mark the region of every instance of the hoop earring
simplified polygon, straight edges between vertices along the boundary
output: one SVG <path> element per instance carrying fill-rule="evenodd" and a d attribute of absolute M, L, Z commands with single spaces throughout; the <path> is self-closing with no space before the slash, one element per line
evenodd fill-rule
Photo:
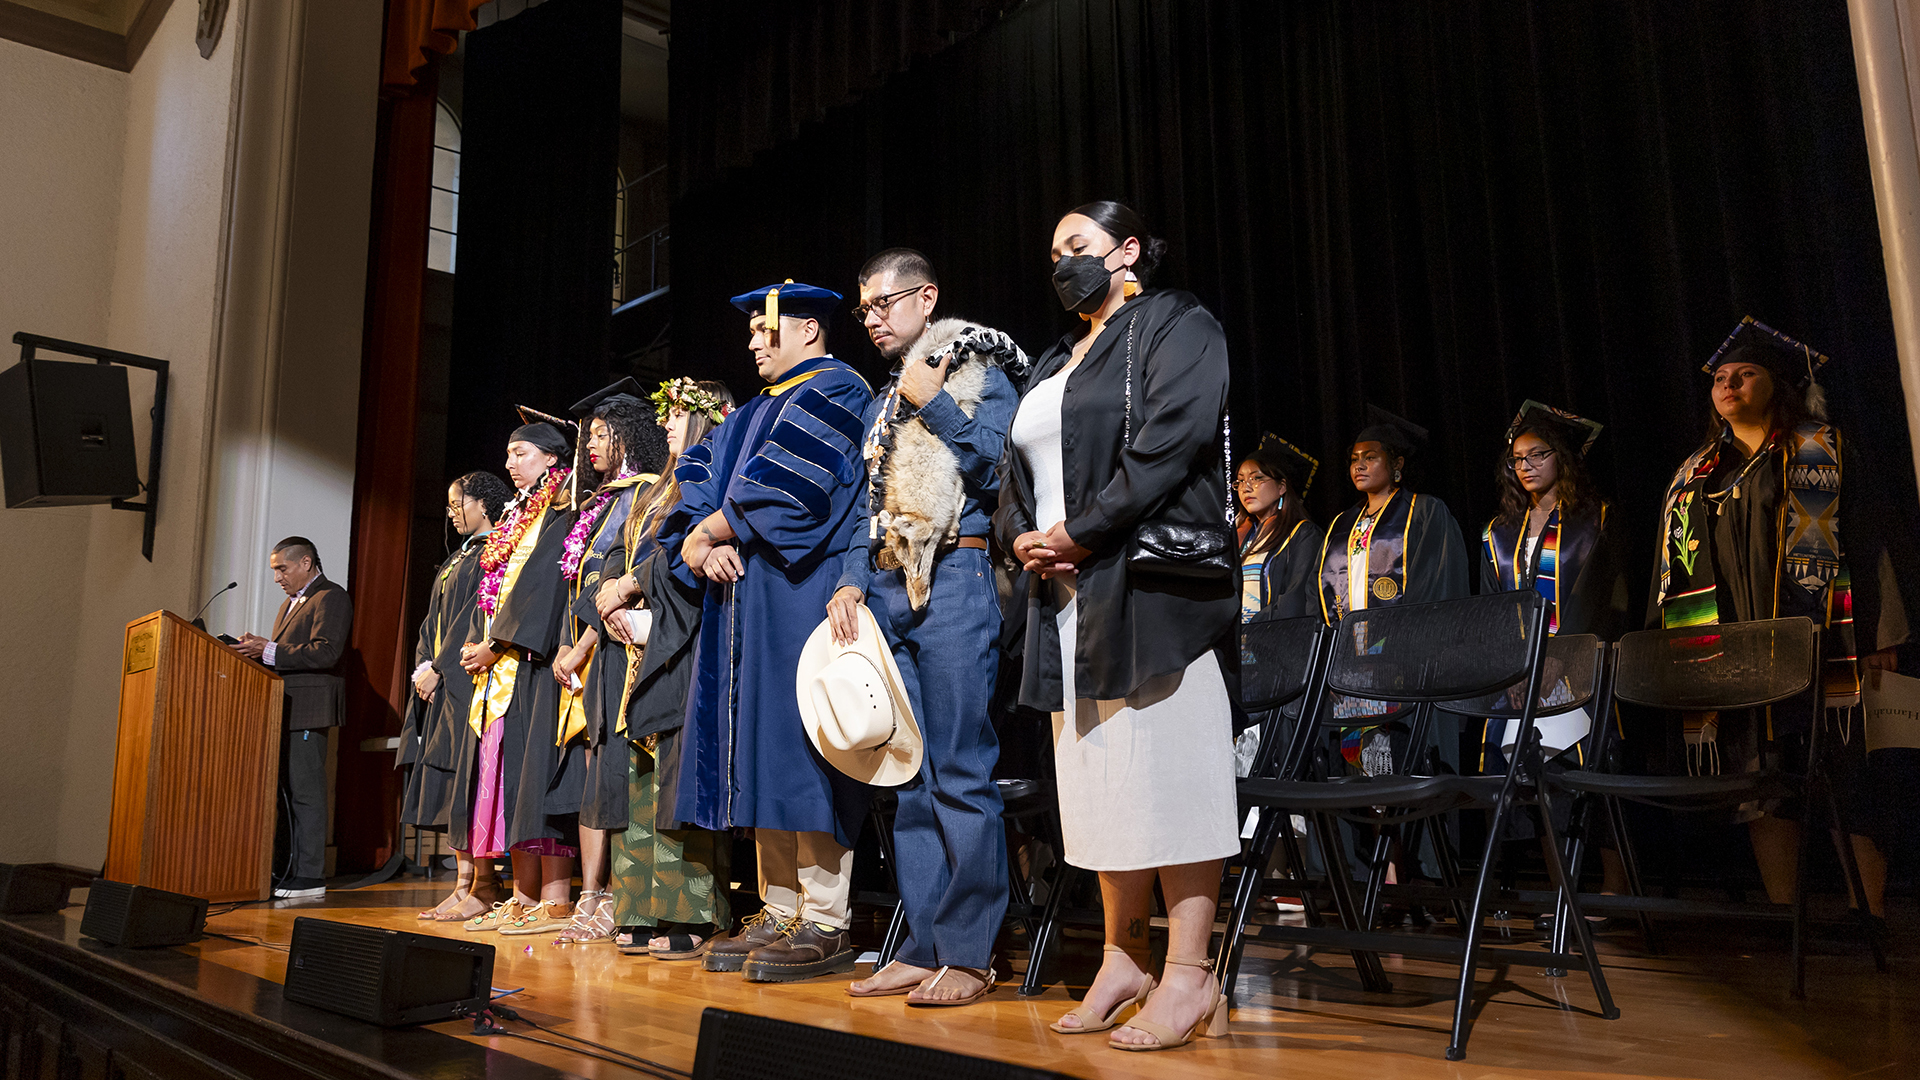
<path fill-rule="evenodd" d="M 1402 474 L 1400 470 L 1396 470 L 1393 475 L 1394 484 L 1399 484 L 1402 478 Z"/>

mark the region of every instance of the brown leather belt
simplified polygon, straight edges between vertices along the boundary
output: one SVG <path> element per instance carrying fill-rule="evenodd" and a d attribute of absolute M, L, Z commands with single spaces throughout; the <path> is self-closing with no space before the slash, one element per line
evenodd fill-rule
<path fill-rule="evenodd" d="M 990 550 L 987 538 L 983 536 L 963 536 L 957 540 L 955 546 L 959 548 L 969 548 L 981 550 Z"/>

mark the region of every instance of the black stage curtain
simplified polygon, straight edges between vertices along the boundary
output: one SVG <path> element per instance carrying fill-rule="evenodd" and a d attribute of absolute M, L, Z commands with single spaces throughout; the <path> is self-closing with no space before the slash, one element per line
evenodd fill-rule
<path fill-rule="evenodd" d="M 1423 0 L 1032 0 L 992 26 L 923 62 L 721 181 L 691 188 L 675 206 L 675 363 L 755 390 L 742 321 L 724 297 L 789 276 L 849 292 L 864 256 L 886 245 L 926 250 L 943 278 L 942 309 L 1004 327 L 1036 354 L 1071 326 L 1051 292 L 1047 251 L 1056 217 L 1083 201 L 1115 197 L 1136 206 L 1172 245 L 1159 282 L 1193 290 L 1222 320 L 1232 349 L 1237 450 L 1271 429 L 1322 457 L 1310 504 L 1320 521 L 1351 500 L 1344 454 L 1370 400 L 1433 429 L 1409 482 L 1448 501 L 1473 546 L 1493 509 L 1504 429 L 1522 398 L 1539 398 L 1606 423 L 1591 463 L 1646 578 L 1664 484 L 1706 428 L 1708 384 L 1698 367 L 1745 313 L 1834 355 L 1824 383 L 1847 440 L 1849 498 L 1856 527 L 1912 531 L 1916 503 L 1845 3 L 1840 0 Z M 702 26 L 704 5 L 676 10 L 675 72 L 690 61 L 681 43 L 725 28 Z M 835 349 L 879 377 L 877 356 L 848 318 L 834 334 Z M 691 170 L 692 118 L 675 74 L 676 167 Z M 825 69 L 852 63 L 851 50 L 818 47 L 812 61 Z M 750 52 L 730 61 L 748 69 L 768 57 Z"/>
<path fill-rule="evenodd" d="M 620 0 L 553 0 L 466 37 L 461 176 L 446 463 L 449 478 L 479 467 L 500 472 L 506 436 L 519 422 L 511 405 L 524 404 L 555 414 L 608 381 L 607 347 L 613 275 L 612 227 L 617 171 L 621 21 Z"/>

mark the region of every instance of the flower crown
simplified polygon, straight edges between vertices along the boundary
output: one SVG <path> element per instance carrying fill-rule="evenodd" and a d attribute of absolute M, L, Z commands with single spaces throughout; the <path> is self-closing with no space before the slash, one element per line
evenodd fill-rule
<path fill-rule="evenodd" d="M 722 421 L 730 412 L 732 407 L 713 394 L 703 389 L 689 376 L 662 382 L 649 399 L 656 405 L 656 420 L 664 424 L 672 411 L 679 410 L 691 414 L 697 412 L 705 413 L 715 423 Z"/>

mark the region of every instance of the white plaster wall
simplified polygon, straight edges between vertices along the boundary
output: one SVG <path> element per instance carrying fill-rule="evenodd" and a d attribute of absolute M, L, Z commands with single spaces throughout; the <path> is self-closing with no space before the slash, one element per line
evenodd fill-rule
<path fill-rule="evenodd" d="M 12 366 L 18 354 L 11 335 L 22 330 L 86 342 L 101 342 L 107 334 L 121 188 L 123 138 L 127 119 L 127 75 L 0 39 L 0 368 Z M 67 778 L 63 762 L 76 687 L 69 674 L 83 645 L 83 622 L 94 525 L 114 512 L 104 508 L 72 507 L 0 511 L 0 657 L 0 741 L 0 822 L 0 862 L 54 859 L 61 851 L 59 813 Z M 115 554 L 139 562 L 137 535 L 131 550 Z M 108 675 L 108 704 L 112 708 L 114 676 Z M 137 515 L 118 512 L 137 525 Z"/>
<path fill-rule="evenodd" d="M 235 90 L 233 37 L 226 36 L 210 59 L 200 57 L 195 41 L 195 5 L 175 3 L 127 80 L 123 162 L 118 188 L 117 238 L 106 329 L 100 344 L 169 361 L 170 379 L 154 562 L 140 558 L 141 516 L 125 512 L 91 511 L 88 565 L 69 680 L 71 691 L 62 762 L 63 785 L 58 814 L 58 861 L 96 867 L 104 858 L 111 790 L 123 624 L 161 607 L 190 616 L 204 598 L 197 557 L 208 444 L 205 430 L 213 329 L 217 304 L 231 105 Z M 136 371 L 132 377 L 141 467 L 145 471 L 151 376 Z"/>

